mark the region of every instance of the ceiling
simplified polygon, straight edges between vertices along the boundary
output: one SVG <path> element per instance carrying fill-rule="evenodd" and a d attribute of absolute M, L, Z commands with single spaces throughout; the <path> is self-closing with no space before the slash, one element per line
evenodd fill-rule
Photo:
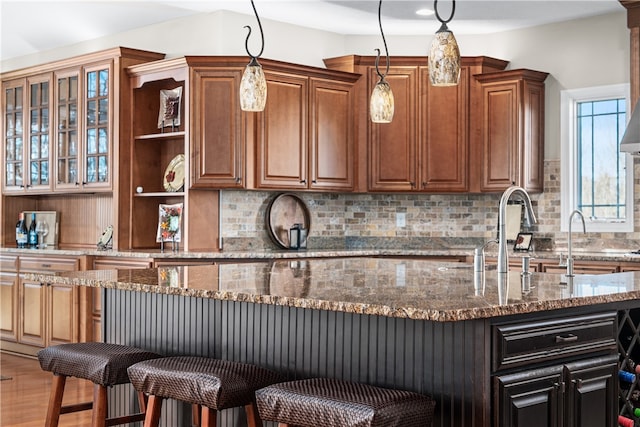
<path fill-rule="evenodd" d="M 0 61 L 106 36 L 136 28 L 198 14 L 226 10 L 253 15 L 250 0 L 214 1 L 184 1 L 112 0 L 108 1 L 0 0 Z M 457 0 L 454 18 L 448 26 L 457 34 L 475 34 L 492 33 L 585 17 L 595 16 L 625 10 L 617 0 L 571 0 L 567 1 L 549 0 L 545 1 L 509 0 L 488 1 L 478 0 Z M 343 34 L 378 34 L 378 0 L 331 1 L 325 0 L 254 0 L 260 17 Z M 386 35 L 415 35 L 432 34 L 439 26 L 434 16 L 420 17 L 414 14 L 420 8 L 433 8 L 433 0 L 387 0 L 382 4 L 383 26 Z M 451 1 L 443 0 L 438 5 L 440 15 L 446 19 L 451 12 Z"/>

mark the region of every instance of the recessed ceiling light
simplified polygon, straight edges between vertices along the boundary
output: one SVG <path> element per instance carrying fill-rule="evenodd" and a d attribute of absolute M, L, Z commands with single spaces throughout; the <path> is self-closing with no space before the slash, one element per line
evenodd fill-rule
<path fill-rule="evenodd" d="M 434 14 L 434 11 L 430 9 L 424 8 L 422 9 L 420 9 L 415 12 L 417 15 L 424 16 L 429 16 Z"/>

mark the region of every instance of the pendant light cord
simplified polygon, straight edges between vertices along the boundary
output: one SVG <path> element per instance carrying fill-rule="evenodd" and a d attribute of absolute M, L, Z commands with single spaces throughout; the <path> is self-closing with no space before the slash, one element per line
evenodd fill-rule
<path fill-rule="evenodd" d="M 440 23 L 441 22 L 444 26 L 445 25 L 450 22 L 453 18 L 455 13 L 455 4 L 456 4 L 455 0 L 453 0 L 452 4 L 452 8 L 450 17 L 446 20 L 442 19 L 438 12 L 437 6 L 438 0 L 434 0 L 434 10 L 436 17 Z"/>
<path fill-rule="evenodd" d="M 248 33 L 246 37 L 245 44 L 245 48 L 248 55 L 253 59 L 255 59 L 261 56 L 264 50 L 264 35 L 260 19 L 259 17 L 253 0 L 251 0 L 251 4 L 258 24 L 261 36 L 261 47 L 260 52 L 256 55 L 251 54 L 249 48 L 249 40 L 252 30 L 251 25 L 243 27 L 248 29 Z"/>
<path fill-rule="evenodd" d="M 383 30 L 381 18 L 381 12 L 382 0 L 379 0 L 378 15 L 379 26 L 385 50 L 386 58 L 386 70 L 384 74 L 381 74 L 379 69 L 380 49 L 376 48 L 377 56 L 375 61 L 375 65 L 376 71 L 380 79 L 383 81 L 387 74 L 388 74 L 390 65 L 388 49 L 386 39 Z"/>

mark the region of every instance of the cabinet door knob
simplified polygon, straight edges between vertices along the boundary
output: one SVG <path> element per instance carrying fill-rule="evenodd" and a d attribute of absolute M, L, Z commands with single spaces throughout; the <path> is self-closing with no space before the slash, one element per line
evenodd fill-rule
<path fill-rule="evenodd" d="M 301 184 L 305 184 L 308 182 L 304 179 L 300 181 Z"/>

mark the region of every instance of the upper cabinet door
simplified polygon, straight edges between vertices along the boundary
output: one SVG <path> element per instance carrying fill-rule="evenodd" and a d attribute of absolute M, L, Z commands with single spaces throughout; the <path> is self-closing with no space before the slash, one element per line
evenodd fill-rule
<path fill-rule="evenodd" d="M 353 93 L 353 84 L 343 82 L 312 78 L 310 82 L 310 106 L 309 127 L 310 155 L 309 160 L 311 181 L 308 186 L 313 189 L 320 189 L 344 191 L 351 191 L 354 187 L 354 122 L 352 112 L 354 108 Z"/>
<path fill-rule="evenodd" d="M 28 191 L 46 191 L 51 189 L 51 140 L 50 136 L 51 122 L 51 74 L 44 75 L 27 79 L 29 104 L 28 135 L 28 147 L 27 154 L 28 176 L 26 187 Z"/>
<path fill-rule="evenodd" d="M 543 192 L 544 130 L 544 81 L 549 74 L 531 70 L 510 70 L 507 71 L 474 76 L 481 83 L 482 101 L 482 118 L 481 122 L 482 136 L 482 164 L 480 182 L 482 192 L 502 191 L 512 185 L 518 185 L 530 192 Z"/>
<path fill-rule="evenodd" d="M 417 191 L 417 170 L 418 166 L 417 147 L 418 110 L 417 106 L 418 66 L 392 66 L 386 79 L 393 90 L 395 110 L 392 122 L 383 124 L 373 123 L 368 119 L 370 136 L 368 148 L 369 152 L 369 176 L 368 191 Z M 369 67 L 368 78 L 367 101 L 378 79 L 375 68 Z"/>
<path fill-rule="evenodd" d="M 245 175 L 244 170 L 243 151 L 245 135 L 244 115 L 240 111 L 238 94 L 243 68 L 211 68 L 194 69 L 193 77 L 193 101 L 191 110 L 195 117 L 196 126 L 192 131 L 192 149 L 194 154 L 192 188 L 243 188 Z"/>
<path fill-rule="evenodd" d="M 78 69 L 54 73 L 55 88 L 54 86 L 55 110 L 54 118 L 55 128 L 54 132 L 55 146 L 55 171 L 56 178 L 55 189 L 75 189 L 80 188 L 81 179 L 80 134 L 79 117 L 81 117 L 79 99 L 80 73 Z"/>
<path fill-rule="evenodd" d="M 24 191 L 25 185 L 25 158 L 24 154 L 25 116 L 26 92 L 25 88 L 26 84 L 25 78 L 3 83 L 2 88 L 2 103 L 4 114 L 2 125 L 4 140 L 3 147 L 4 171 L 2 180 L 4 192 L 20 192 Z"/>
<path fill-rule="evenodd" d="M 113 130 L 112 115 L 112 60 L 108 62 L 84 68 L 84 98 L 83 110 L 84 114 L 83 129 L 83 176 L 82 187 L 87 188 L 111 188 L 112 174 L 111 158 L 112 154 L 112 134 Z"/>
<path fill-rule="evenodd" d="M 420 67 L 421 101 L 420 122 L 420 141 L 421 177 L 420 190 L 430 192 L 466 192 L 469 188 L 468 176 L 469 164 L 468 156 L 469 140 L 469 67 L 462 67 L 458 86 L 434 87 L 429 82 L 428 67 Z"/>
<path fill-rule="evenodd" d="M 308 87 L 309 81 L 307 77 L 283 73 L 265 71 L 267 82 L 267 104 L 259 120 L 257 128 L 256 159 L 256 188 L 291 189 L 306 189 L 308 185 L 307 160 L 307 121 Z"/>

